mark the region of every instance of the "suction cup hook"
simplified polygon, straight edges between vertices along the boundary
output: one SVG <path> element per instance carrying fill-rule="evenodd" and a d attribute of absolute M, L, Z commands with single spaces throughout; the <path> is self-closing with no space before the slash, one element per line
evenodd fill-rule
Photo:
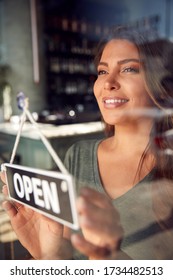
<path fill-rule="evenodd" d="M 28 98 L 26 98 L 23 92 L 19 92 L 17 96 L 17 105 L 20 110 L 24 110 L 24 109 L 28 108 Z"/>

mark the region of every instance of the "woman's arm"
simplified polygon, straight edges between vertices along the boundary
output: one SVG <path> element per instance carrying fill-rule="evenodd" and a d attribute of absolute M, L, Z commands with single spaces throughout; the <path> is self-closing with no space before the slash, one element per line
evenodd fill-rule
<path fill-rule="evenodd" d="M 83 188 L 79 197 L 77 200 L 77 207 L 79 215 L 79 222 L 84 236 L 77 234 L 73 234 L 71 238 L 72 243 L 75 248 L 85 255 L 90 259 L 117 259 L 121 257 L 125 257 L 122 251 L 120 254 L 120 246 L 123 234 L 123 230 L 120 223 L 120 218 L 118 212 L 112 204 L 111 200 L 105 195 L 98 192 L 90 188 Z"/>

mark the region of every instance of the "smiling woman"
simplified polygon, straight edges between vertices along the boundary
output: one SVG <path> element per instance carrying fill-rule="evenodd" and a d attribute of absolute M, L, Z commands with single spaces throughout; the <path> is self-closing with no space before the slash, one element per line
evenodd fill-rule
<path fill-rule="evenodd" d="M 164 139 L 157 148 L 155 144 L 156 135 L 160 135 L 173 127 L 171 109 L 168 114 L 166 110 L 172 106 L 173 94 L 171 88 L 171 81 L 173 77 L 173 71 L 169 59 L 173 54 L 173 46 L 171 42 L 164 40 L 149 42 L 139 34 L 121 27 L 113 29 L 109 36 L 102 41 L 98 47 L 95 62 L 98 73 L 98 77 L 94 86 L 94 93 L 100 109 L 108 137 L 102 140 L 88 143 L 86 148 L 85 142 L 76 144 L 67 152 L 66 161 L 71 173 L 77 178 L 77 185 L 80 190 L 82 185 L 88 185 L 111 198 L 113 204 L 120 214 L 124 235 L 120 249 L 133 259 L 173 259 L 173 252 L 171 244 L 173 236 L 173 221 L 172 212 L 173 206 L 169 199 L 173 197 L 173 176 L 170 168 L 173 164 L 173 157 L 166 154 L 165 149 L 172 149 L 171 141 Z M 83 230 L 86 239 L 91 240 L 90 236 Z M 150 113 L 156 111 L 157 115 Z M 166 242 L 163 240 L 168 237 Z M 87 161 L 87 167 L 84 166 Z"/>
<path fill-rule="evenodd" d="M 67 152 L 65 159 L 65 165 L 68 171 L 72 174 L 75 181 L 78 197 L 76 202 L 79 219 L 80 231 L 72 234 L 69 229 L 49 219 L 45 219 L 40 215 L 23 207 L 17 212 L 14 206 L 8 202 L 3 205 L 20 240 L 35 259 L 74 259 L 78 258 L 99 259 L 173 259 L 173 249 L 172 245 L 173 237 L 173 174 L 172 170 L 173 162 L 172 154 L 166 152 L 173 150 L 172 141 L 165 136 L 167 131 L 173 129 L 172 107 L 173 95 L 172 89 L 173 71 L 172 62 L 170 58 L 173 54 L 173 48 L 172 43 L 165 40 L 153 42 L 149 42 L 136 32 L 117 27 L 111 31 L 109 36 L 101 42 L 97 51 L 96 64 L 98 75 L 94 87 L 94 93 L 104 120 L 107 136 L 100 140 L 96 139 L 87 141 L 81 141 L 71 146 Z M 2 188 L 5 194 L 7 192 L 6 188 Z M 156 143 L 156 138 L 161 140 Z"/>
<path fill-rule="evenodd" d="M 118 125 L 119 121 L 120 121 L 121 126 L 124 121 L 126 122 L 131 120 L 130 115 L 130 111 L 132 112 L 133 122 L 134 120 L 134 116 L 133 112 L 135 108 L 147 108 L 151 106 L 151 100 L 147 92 L 141 66 L 138 49 L 134 44 L 126 40 L 112 39 L 106 46 L 103 52 L 99 63 L 97 67 L 98 71 L 98 77 L 95 83 L 94 88 L 94 92 L 101 112 L 105 122 L 114 125 Z M 125 117 L 124 110 L 128 110 L 129 115 Z M 139 117 L 135 120 L 139 122 Z M 110 109 L 114 109 L 110 113 Z M 133 127 L 134 127 L 134 122 L 132 123 Z M 143 126 L 145 125 L 143 122 Z M 148 126 L 148 119 L 147 124 Z"/>

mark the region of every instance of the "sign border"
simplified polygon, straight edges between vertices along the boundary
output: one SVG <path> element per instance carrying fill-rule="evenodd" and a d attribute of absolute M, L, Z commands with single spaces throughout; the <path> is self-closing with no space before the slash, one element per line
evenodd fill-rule
<path fill-rule="evenodd" d="M 71 174 L 65 174 L 58 172 L 50 170 L 46 170 L 35 168 L 24 166 L 16 165 L 18 164 L 3 163 L 2 166 L 2 170 L 5 171 L 5 175 L 8 189 L 9 193 L 9 197 L 10 199 L 28 207 L 34 210 L 35 211 L 40 213 L 62 224 L 75 230 L 78 230 L 79 228 L 78 216 L 75 202 L 76 196 L 75 187 L 73 178 Z M 14 168 L 17 169 L 31 172 L 37 174 L 44 175 L 50 177 L 52 177 L 58 179 L 64 179 L 67 181 L 69 196 L 71 208 L 72 217 L 73 223 L 71 223 L 67 221 L 38 209 L 33 207 L 28 204 L 16 199 L 11 196 L 10 191 L 8 180 L 8 177 L 6 173 L 6 167 Z"/>

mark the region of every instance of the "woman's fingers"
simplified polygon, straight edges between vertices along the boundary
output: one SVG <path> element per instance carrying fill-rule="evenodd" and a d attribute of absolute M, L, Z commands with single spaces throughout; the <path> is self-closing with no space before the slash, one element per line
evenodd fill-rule
<path fill-rule="evenodd" d="M 3 209 L 8 212 L 9 216 L 12 217 L 18 212 L 19 208 L 23 207 L 22 206 L 20 203 L 11 201 L 4 201 L 2 205 Z M 5 195 L 3 196 L 8 196 L 8 190 L 7 185 L 4 185 L 2 188 L 2 193 Z M 4 172 L 0 172 L 0 177 L 3 182 L 6 183 L 5 177 L 5 173 Z"/>
<path fill-rule="evenodd" d="M 0 172 L 0 178 L 3 183 L 5 183 L 5 186 L 4 184 L 2 188 L 2 192 L 6 197 L 8 194 L 8 189 L 6 183 L 5 173 L 4 172 Z"/>
<path fill-rule="evenodd" d="M 71 241 L 74 247 L 78 250 L 83 254 L 87 256 L 89 256 L 90 259 L 109 259 L 116 258 L 117 253 L 116 249 L 115 249 L 111 251 L 109 248 L 105 247 L 101 247 L 94 245 L 87 241 L 86 240 L 85 238 L 78 234 L 73 234 L 71 237 Z"/>
<path fill-rule="evenodd" d="M 5 172 L 2 172 L 1 170 L 0 174 L 0 178 L 2 181 L 2 182 L 6 183 Z"/>
<path fill-rule="evenodd" d="M 6 185 L 5 184 L 2 188 L 2 192 L 6 197 L 8 194 L 8 189 Z"/>
<path fill-rule="evenodd" d="M 117 251 L 119 249 L 123 234 L 123 230 L 120 221 L 120 217 L 118 212 L 112 204 L 111 200 L 104 194 L 95 191 L 88 188 L 86 188 L 81 191 L 81 195 L 77 198 L 77 207 L 79 215 L 79 221 L 83 234 L 86 243 L 84 245 L 84 240 L 77 239 L 79 243 L 76 244 L 76 246 L 81 246 L 80 250 L 85 250 L 85 254 L 86 253 L 90 255 L 89 249 L 93 253 L 94 251 L 94 256 L 99 255 L 99 251 L 102 259 L 102 252 L 103 250 Z"/>
<path fill-rule="evenodd" d="M 122 235 L 122 230 L 120 222 L 120 218 L 118 213 L 114 207 L 112 205 L 111 207 L 106 209 L 100 208 L 96 205 L 93 203 L 93 199 L 92 198 L 92 203 L 88 198 L 84 197 L 79 197 L 77 202 L 77 206 L 79 214 L 79 218 L 80 224 L 83 229 L 91 230 L 96 233 L 103 235 L 111 234 L 112 236 L 116 232 L 117 237 L 123 236 Z"/>
<path fill-rule="evenodd" d="M 90 201 L 92 203 L 96 205 L 101 208 L 113 208 L 113 206 L 110 198 L 106 196 L 106 195 L 95 190 L 88 187 L 84 187 L 81 189 L 80 196 L 84 197 Z"/>
<path fill-rule="evenodd" d="M 3 209 L 6 211 L 10 218 L 13 218 L 18 212 L 17 207 L 13 206 L 15 205 L 13 204 L 9 201 L 4 201 L 2 204 Z"/>
<path fill-rule="evenodd" d="M 7 205 L 7 208 L 8 208 L 8 204 L 10 203 L 10 206 L 13 207 L 18 211 L 20 207 L 21 209 L 22 206 L 23 205 L 17 202 L 12 201 L 11 199 L 11 201 L 7 200 L 9 201 L 4 201 L 4 203 L 1 205 L 5 205 L 3 204 L 5 203 L 6 206 L 6 204 L 5 202 L 8 202 Z M 6 196 L 8 196 L 8 189 L 6 185 L 4 185 L 2 189 L 2 193 Z M 3 209 L 7 211 L 8 209 L 7 209 L 5 208 Z M 5 197 L 4 199 L 6 199 Z"/>

